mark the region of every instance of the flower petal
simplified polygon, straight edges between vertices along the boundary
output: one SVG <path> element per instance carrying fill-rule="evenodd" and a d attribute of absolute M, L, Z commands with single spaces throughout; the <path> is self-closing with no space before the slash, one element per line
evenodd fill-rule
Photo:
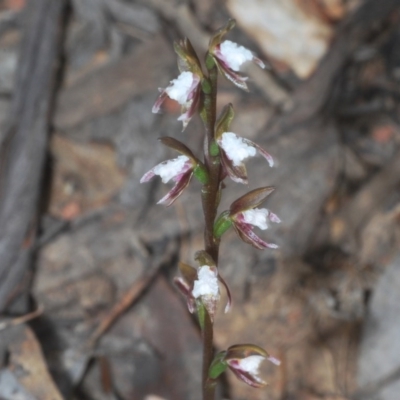
<path fill-rule="evenodd" d="M 189 285 L 191 288 L 192 291 L 194 282 L 197 278 L 197 269 L 185 263 L 181 262 L 180 261 L 178 265 L 180 272 L 185 280 Z"/>
<path fill-rule="evenodd" d="M 253 60 L 257 65 L 263 69 L 265 69 L 267 66 L 262 60 L 253 54 L 253 58 L 252 62 Z"/>
<path fill-rule="evenodd" d="M 140 180 L 140 183 L 144 183 L 150 181 L 155 175 L 154 170 L 153 172 L 154 168 L 152 168 L 152 169 L 144 174 Z"/>
<path fill-rule="evenodd" d="M 188 38 L 184 38 L 186 39 L 174 43 L 174 49 L 178 56 L 178 67 L 181 72 L 190 71 L 200 76 L 202 76 L 201 64 L 195 51 L 191 43 Z"/>
<path fill-rule="evenodd" d="M 242 90 L 249 91 L 246 81 L 248 80 L 248 77 L 243 76 L 229 68 L 222 60 L 217 58 L 218 57 L 214 57 L 217 66 L 220 73 L 223 75 L 230 81 Z"/>
<path fill-rule="evenodd" d="M 167 206 L 169 206 L 181 195 L 183 191 L 188 185 L 190 181 L 193 174 L 193 170 L 191 168 L 190 170 L 184 173 L 174 187 L 161 199 L 156 203 L 159 204 L 163 204 Z"/>
<path fill-rule="evenodd" d="M 165 101 L 168 96 L 168 95 L 165 90 L 166 89 L 160 89 L 161 92 L 154 105 L 153 104 L 152 112 L 155 113 L 159 113 L 161 108 L 162 103 Z"/>
<path fill-rule="evenodd" d="M 205 266 L 200 266 L 197 272 L 197 278 L 194 282 L 192 294 L 194 298 L 200 298 L 209 297 L 217 299 L 219 298 L 218 273 L 217 269 L 215 267 L 211 267 L 207 265 L 203 265 Z"/>
<path fill-rule="evenodd" d="M 256 148 L 260 153 L 267 161 L 268 162 L 270 167 L 273 167 L 274 165 L 274 161 L 271 155 L 267 152 L 260 146 L 254 142 L 251 141 L 247 139 L 244 138 L 242 139 L 250 145 Z"/>
<path fill-rule="evenodd" d="M 193 116 L 198 108 L 200 101 L 200 86 L 197 86 L 194 91 L 190 103 L 189 107 L 184 106 L 182 107 L 183 113 L 179 116 L 178 121 L 182 121 L 183 123 L 183 127 L 182 131 L 184 131 Z"/>
<path fill-rule="evenodd" d="M 225 314 L 226 313 L 231 309 L 232 305 L 232 299 L 230 290 L 226 282 L 219 273 L 218 275 L 218 279 L 222 284 L 225 288 L 227 294 L 228 300 L 224 310 Z"/>
<path fill-rule="evenodd" d="M 210 40 L 209 47 L 211 52 L 218 44 L 220 44 L 223 38 L 229 31 L 233 29 L 236 23 L 235 19 L 230 19 L 225 26 L 221 28 L 212 36 Z"/>
<path fill-rule="evenodd" d="M 218 145 L 223 151 L 229 160 L 231 160 L 234 166 L 238 166 L 242 164 L 247 158 L 255 156 L 257 151 L 256 147 L 254 146 L 245 139 L 239 136 L 232 132 L 225 131 L 217 141 Z"/>
<path fill-rule="evenodd" d="M 236 220 L 250 225 L 257 226 L 259 229 L 264 230 L 268 229 L 269 210 L 263 208 L 261 209 L 257 208 L 246 210 L 236 215 Z"/>
<path fill-rule="evenodd" d="M 257 388 L 261 388 L 267 385 L 267 382 L 264 381 L 256 375 L 254 375 L 248 372 L 240 370 L 241 369 L 235 369 L 233 361 L 230 365 L 229 361 L 228 364 L 232 372 L 236 375 L 238 379 L 244 382 L 250 386 Z"/>
<path fill-rule="evenodd" d="M 239 213 L 248 209 L 257 207 L 266 200 L 266 198 L 276 189 L 269 185 L 268 187 L 264 187 L 253 190 L 249 192 L 243 196 L 233 202 L 230 207 L 230 215 L 233 216 Z"/>
<path fill-rule="evenodd" d="M 281 219 L 275 214 L 270 211 L 269 210 L 269 214 L 268 218 L 269 218 L 271 222 L 277 223 L 281 223 Z"/>
<path fill-rule="evenodd" d="M 178 102 L 179 104 L 184 105 L 190 100 L 191 93 L 198 84 L 199 78 L 190 71 L 185 71 L 180 74 L 177 78 L 172 80 L 169 86 L 164 90 L 170 98 Z"/>
<path fill-rule="evenodd" d="M 161 143 L 170 148 L 177 151 L 192 160 L 192 164 L 196 165 L 200 163 L 200 162 L 193 153 L 186 145 L 172 137 L 162 137 L 158 139 Z"/>
<path fill-rule="evenodd" d="M 267 359 L 269 361 L 274 364 L 278 366 L 281 364 L 281 361 L 278 359 L 272 356 L 268 356 Z"/>
<path fill-rule="evenodd" d="M 233 224 L 236 231 L 239 236 L 244 242 L 249 244 L 258 249 L 262 250 L 266 248 L 277 249 L 278 245 L 270 243 L 263 241 L 260 237 L 255 234 L 253 230 L 251 225 L 243 223 L 237 223 Z"/>
<path fill-rule="evenodd" d="M 184 279 L 180 277 L 174 277 L 174 282 L 177 287 L 182 294 L 183 294 L 186 299 L 187 304 L 189 312 L 192 313 L 196 310 L 196 303 L 191 292 L 193 290 L 192 289 Z"/>
<path fill-rule="evenodd" d="M 246 62 L 253 61 L 255 55 L 247 48 L 229 40 L 225 40 L 216 48 L 215 53 L 218 59 L 223 61 L 227 67 L 234 71 L 239 71 L 241 66 Z"/>
<path fill-rule="evenodd" d="M 239 183 L 246 184 L 248 183 L 247 176 L 247 171 L 245 165 L 243 164 L 237 166 L 233 165 L 233 163 L 226 155 L 224 151 L 221 151 L 220 155 L 221 157 L 221 162 L 224 168 L 224 169 L 228 175 L 233 181 Z"/>

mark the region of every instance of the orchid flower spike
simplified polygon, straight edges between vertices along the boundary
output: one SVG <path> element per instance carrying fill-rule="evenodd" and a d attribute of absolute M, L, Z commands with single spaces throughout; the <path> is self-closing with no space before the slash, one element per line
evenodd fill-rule
<path fill-rule="evenodd" d="M 214 60 L 221 74 L 222 74 L 235 85 L 244 90 L 248 90 L 246 82 L 247 78 L 237 73 L 243 64 L 249 61 L 255 62 L 259 66 L 264 69 L 265 65 L 255 54 L 248 49 L 233 42 L 228 40 L 222 41 L 223 37 L 235 26 L 235 20 L 230 20 L 226 26 L 221 29 L 211 38 L 209 48 L 209 53 Z"/>
<path fill-rule="evenodd" d="M 229 104 L 223 110 L 216 124 L 216 131 L 215 138 L 220 151 L 221 161 L 225 171 L 234 182 L 247 184 L 247 172 L 244 163 L 245 160 L 250 157 L 254 157 L 258 152 L 266 159 L 270 167 L 273 167 L 274 163 L 272 156 L 259 145 L 245 138 L 239 136 L 234 133 L 229 131 L 229 128 L 234 116 L 233 108 L 231 104 Z"/>
<path fill-rule="evenodd" d="M 207 173 L 203 165 L 185 145 L 174 138 L 169 137 L 165 137 L 160 139 L 163 144 L 183 154 L 176 158 L 165 161 L 157 165 L 143 175 L 140 181 L 142 183 L 150 181 L 153 177 L 157 175 L 161 178 L 163 183 L 168 183 L 171 179 L 175 182 L 175 186 L 161 199 L 159 200 L 157 204 L 163 204 L 169 206 L 179 197 L 190 182 L 193 174 L 204 184 L 207 180 Z"/>

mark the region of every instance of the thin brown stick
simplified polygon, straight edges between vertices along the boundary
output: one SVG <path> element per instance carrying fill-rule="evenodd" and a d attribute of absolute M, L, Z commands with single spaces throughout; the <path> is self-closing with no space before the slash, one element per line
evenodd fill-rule
<path fill-rule="evenodd" d="M 89 339 L 86 346 L 90 349 L 94 348 L 99 340 L 103 334 L 108 331 L 113 324 L 138 298 L 148 286 L 155 277 L 158 271 L 158 268 L 154 268 L 152 272 L 144 275 L 140 278 L 125 292 L 121 298 L 113 307 L 101 322 L 100 324 L 92 334 Z"/>

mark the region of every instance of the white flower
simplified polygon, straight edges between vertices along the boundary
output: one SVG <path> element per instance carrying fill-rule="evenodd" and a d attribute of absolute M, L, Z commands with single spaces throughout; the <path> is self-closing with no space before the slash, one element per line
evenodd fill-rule
<path fill-rule="evenodd" d="M 163 183 L 167 183 L 168 181 L 185 172 L 191 168 L 191 164 L 189 158 L 183 155 L 181 155 L 174 159 L 168 160 L 164 162 L 159 164 L 152 169 L 153 173 L 161 178 Z"/>
<path fill-rule="evenodd" d="M 234 71 L 239 71 L 242 64 L 248 61 L 251 61 L 255 58 L 252 52 L 246 48 L 228 40 L 226 40 L 220 44 L 219 49 L 219 55 L 220 59 L 226 63 L 228 67 Z"/>
<path fill-rule="evenodd" d="M 216 270 L 211 269 L 209 266 L 205 265 L 198 268 L 198 279 L 194 283 L 192 294 L 194 298 L 198 298 L 204 296 L 210 296 L 215 298 L 219 296 L 218 276 Z"/>
<path fill-rule="evenodd" d="M 256 235 L 253 231 L 253 227 L 255 226 L 265 231 L 268 227 L 268 221 L 276 223 L 280 223 L 281 221 L 278 216 L 267 209 L 263 209 L 254 208 L 241 211 L 231 216 L 231 220 L 233 221 L 233 226 L 241 239 L 259 249 L 268 248 L 276 249 L 278 246 L 275 244 L 266 242 Z"/>
<path fill-rule="evenodd" d="M 157 175 L 161 178 L 163 183 L 166 183 L 172 179 L 176 182 L 175 186 L 161 199 L 158 202 L 158 204 L 164 204 L 168 206 L 172 204 L 188 185 L 193 174 L 193 171 L 196 165 L 190 158 L 184 155 L 181 155 L 174 159 L 165 161 L 157 165 L 143 175 L 140 181 L 142 183 L 150 181 L 153 177 Z"/>
<path fill-rule="evenodd" d="M 161 92 L 152 109 L 152 113 L 158 113 L 160 110 L 163 103 L 166 99 L 168 97 L 178 102 L 182 107 L 182 113 L 178 119 L 183 122 L 183 128 L 185 128 L 194 114 L 199 104 L 200 96 L 200 84 L 201 80 L 200 76 L 189 71 L 184 71 L 175 79 L 171 81 L 169 86 L 164 89 L 160 89 Z"/>
<path fill-rule="evenodd" d="M 195 81 L 195 77 L 193 73 L 188 71 L 185 71 L 180 74 L 177 79 L 172 80 L 170 86 L 165 89 L 165 91 L 171 99 L 175 100 L 182 105 L 186 105 L 188 101 L 190 96 L 189 96 L 193 89 L 193 84 Z"/>
<path fill-rule="evenodd" d="M 215 58 L 219 71 L 229 80 L 241 89 L 248 90 L 247 84 L 246 83 L 247 77 L 243 76 L 237 72 L 244 63 L 250 61 L 254 62 L 262 68 L 265 68 L 265 64 L 248 49 L 233 42 L 226 40 L 226 41 L 215 44 L 211 47 L 211 52 Z"/>
<path fill-rule="evenodd" d="M 259 366 L 265 359 L 279 366 L 280 361 L 275 358 L 270 356 L 266 351 L 257 345 L 244 344 L 242 345 L 234 345 L 228 348 L 225 357 L 226 362 L 228 366 L 239 379 L 251 386 L 260 388 L 266 385 L 267 383 L 259 377 Z"/>
<path fill-rule="evenodd" d="M 249 157 L 252 157 L 256 155 L 256 148 L 253 146 L 248 144 L 244 138 L 242 138 L 231 132 L 224 132 L 221 137 L 219 143 L 222 148 L 225 152 L 227 156 L 232 162 L 234 166 L 238 166 L 242 164 L 242 161 Z"/>
<path fill-rule="evenodd" d="M 247 173 L 243 161 L 250 157 L 256 156 L 257 151 L 266 159 L 271 167 L 275 164 L 274 163 L 272 156 L 257 144 L 249 140 L 239 136 L 232 132 L 221 132 L 216 139 L 222 154 L 221 161 L 225 170 L 231 179 L 235 181 L 235 182 L 247 184 Z"/>

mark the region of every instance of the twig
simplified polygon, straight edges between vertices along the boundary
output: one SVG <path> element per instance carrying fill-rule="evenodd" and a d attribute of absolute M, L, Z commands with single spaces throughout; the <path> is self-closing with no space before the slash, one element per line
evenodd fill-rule
<path fill-rule="evenodd" d="M 117 302 L 106 316 L 101 322 L 89 339 L 86 346 L 90 349 L 94 348 L 101 337 L 112 325 L 134 302 L 142 293 L 148 286 L 155 277 L 158 271 L 158 268 L 154 268 L 152 272 L 143 276 L 134 283 L 123 295 L 121 299 Z"/>
<path fill-rule="evenodd" d="M 12 326 L 18 325 L 29 321 L 40 316 L 43 312 L 44 310 L 42 306 L 39 306 L 36 310 L 30 313 L 26 314 L 22 316 L 11 319 L 7 319 L 2 321 L 0 321 L 0 331 L 8 328 Z"/>

